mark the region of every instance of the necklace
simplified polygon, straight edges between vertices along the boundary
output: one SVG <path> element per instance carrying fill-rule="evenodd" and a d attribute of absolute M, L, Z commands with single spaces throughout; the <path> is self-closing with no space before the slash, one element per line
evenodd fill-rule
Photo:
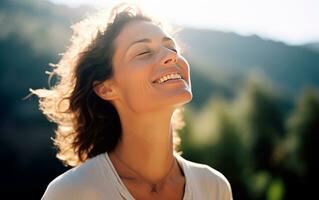
<path fill-rule="evenodd" d="M 166 179 L 171 172 L 173 168 L 175 165 L 175 160 L 173 155 L 172 163 L 168 171 L 164 177 L 157 183 L 154 183 L 150 181 L 145 178 L 138 172 L 132 168 L 125 162 L 114 152 L 114 154 L 117 159 L 118 160 L 130 170 L 138 176 L 139 176 L 141 180 L 147 184 L 150 188 L 150 192 L 153 193 L 158 193 L 161 185 L 163 185 L 166 180 Z M 129 178 L 127 177 L 121 177 L 124 178 Z M 132 179 L 134 178 L 130 178 L 128 179 Z"/>

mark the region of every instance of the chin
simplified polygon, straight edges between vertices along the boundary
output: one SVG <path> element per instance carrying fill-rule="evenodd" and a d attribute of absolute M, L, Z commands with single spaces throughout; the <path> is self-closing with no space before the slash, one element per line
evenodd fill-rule
<path fill-rule="evenodd" d="M 186 91 L 188 92 L 184 92 L 180 95 L 178 97 L 176 100 L 175 104 L 173 105 L 176 107 L 180 107 L 190 102 L 191 102 L 191 101 L 193 97 L 192 92 Z"/>

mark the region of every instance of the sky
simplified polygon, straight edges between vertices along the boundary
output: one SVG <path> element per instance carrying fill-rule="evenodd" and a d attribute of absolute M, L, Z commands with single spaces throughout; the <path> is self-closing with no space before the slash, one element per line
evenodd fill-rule
<path fill-rule="evenodd" d="M 281 41 L 293 45 L 297 45 L 314 42 L 319 42 L 319 0 L 227 0 L 143 0 L 134 0 L 125 2 L 137 3 L 148 12 L 166 20 L 171 23 L 191 27 L 235 32 L 242 35 L 249 35 L 256 34 L 263 38 Z M 90 5 L 99 8 L 115 4 L 121 1 L 111 0 L 49 0 L 52 2 L 68 5 L 74 7 L 81 5 Z"/>

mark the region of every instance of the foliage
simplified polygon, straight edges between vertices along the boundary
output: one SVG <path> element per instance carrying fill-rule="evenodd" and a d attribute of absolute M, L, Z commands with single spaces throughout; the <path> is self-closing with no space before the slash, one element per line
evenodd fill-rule
<path fill-rule="evenodd" d="M 195 111 L 191 109 L 186 113 L 186 126 L 181 133 L 183 144 L 183 155 L 187 158 L 194 161 L 207 164 L 223 173 L 231 183 L 235 199 L 267 199 L 272 200 L 289 199 L 296 195 L 302 197 L 300 191 L 311 193 L 310 188 L 314 187 L 319 167 L 313 152 L 318 152 L 319 104 L 318 94 L 315 89 L 305 90 L 298 102 L 288 113 L 283 103 L 285 98 L 268 84 L 266 79 L 255 74 L 247 79 L 246 83 L 238 92 L 238 96 L 231 101 L 218 97 L 211 98 L 201 110 Z"/>

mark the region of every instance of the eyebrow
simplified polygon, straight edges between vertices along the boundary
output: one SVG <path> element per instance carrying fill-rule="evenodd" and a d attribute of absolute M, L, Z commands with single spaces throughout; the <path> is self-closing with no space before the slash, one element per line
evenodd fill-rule
<path fill-rule="evenodd" d="M 134 43 L 131 43 L 127 49 L 127 51 L 134 45 L 138 43 L 151 43 L 152 40 L 148 38 L 144 38 L 139 40 L 132 42 Z M 163 37 L 162 40 L 162 42 L 169 41 L 175 42 L 174 41 L 172 38 L 168 37 Z"/>

